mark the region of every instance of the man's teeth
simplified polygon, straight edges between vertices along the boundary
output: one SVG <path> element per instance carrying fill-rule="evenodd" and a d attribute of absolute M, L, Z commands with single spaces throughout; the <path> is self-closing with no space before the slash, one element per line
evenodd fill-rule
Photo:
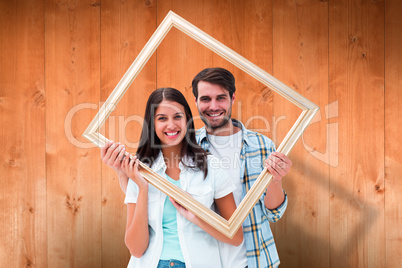
<path fill-rule="evenodd" d="M 166 135 L 171 136 L 177 135 L 179 132 L 178 131 L 176 132 L 166 133 Z"/>
<path fill-rule="evenodd" d="M 207 114 L 211 117 L 215 117 L 220 115 L 220 113 L 215 113 L 217 114 Z"/>

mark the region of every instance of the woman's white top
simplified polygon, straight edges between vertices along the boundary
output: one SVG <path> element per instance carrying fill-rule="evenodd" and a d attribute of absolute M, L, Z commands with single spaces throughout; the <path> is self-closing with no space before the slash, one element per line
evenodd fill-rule
<path fill-rule="evenodd" d="M 181 162 L 179 166 L 180 170 L 180 178 L 181 188 L 192 195 L 194 199 L 211 209 L 215 199 L 221 198 L 234 191 L 235 187 L 229 176 L 219 165 L 219 161 L 214 156 L 208 155 L 208 175 L 204 180 L 204 174 L 202 171 L 186 168 Z M 180 245 L 185 262 L 187 268 L 221 267 L 221 263 L 219 251 L 218 241 L 196 225 L 187 220 L 177 211 L 177 226 Z M 163 235 L 162 224 L 163 208 L 166 195 L 150 184 L 149 183 L 148 199 L 149 246 L 142 257 L 138 258 L 131 256 L 128 266 L 130 268 L 157 267 L 161 253 L 163 244 Z M 138 187 L 130 178 L 127 188 L 125 203 L 136 203 L 138 195 Z M 166 166 L 161 152 L 151 167 L 154 171 L 166 179 Z M 188 160 L 184 160 L 186 164 L 191 164 Z"/>

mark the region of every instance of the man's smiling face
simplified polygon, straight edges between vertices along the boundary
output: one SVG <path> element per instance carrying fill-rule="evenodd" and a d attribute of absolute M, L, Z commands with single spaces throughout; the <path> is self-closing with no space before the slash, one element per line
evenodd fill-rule
<path fill-rule="evenodd" d="M 196 103 L 199 113 L 207 128 L 207 129 L 214 130 L 227 126 L 231 116 L 232 105 L 234 102 L 234 94 L 232 99 L 230 96 L 229 91 L 223 88 L 219 85 L 208 83 L 210 82 L 200 81 L 198 84 L 198 99 L 196 99 Z"/>

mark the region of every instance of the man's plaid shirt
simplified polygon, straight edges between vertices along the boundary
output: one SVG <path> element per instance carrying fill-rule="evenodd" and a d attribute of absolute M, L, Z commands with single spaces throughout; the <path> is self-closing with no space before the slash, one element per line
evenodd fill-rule
<path fill-rule="evenodd" d="M 272 267 L 277 267 L 280 263 L 273 236 L 268 222 L 276 222 L 281 218 L 287 207 L 287 196 L 285 192 L 285 201 L 277 208 L 273 210 L 267 209 L 264 204 L 264 198 L 266 194 L 265 191 L 243 223 L 243 228 L 247 259 L 249 268 Z M 275 151 L 275 147 L 272 141 L 264 135 L 245 129 L 242 123 L 232 118 L 233 125 L 241 128 L 243 140 L 240 155 L 241 170 L 240 174 L 244 174 L 242 178 L 243 192 L 242 199 L 264 169 L 265 161 L 271 152 Z M 204 149 L 208 151 L 209 143 L 205 127 L 197 131 L 196 135 L 197 141 Z"/>

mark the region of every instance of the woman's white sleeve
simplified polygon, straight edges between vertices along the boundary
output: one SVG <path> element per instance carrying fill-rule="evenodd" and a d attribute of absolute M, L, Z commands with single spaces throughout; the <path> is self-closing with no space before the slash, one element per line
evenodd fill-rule
<path fill-rule="evenodd" d="M 124 202 L 125 204 L 132 203 L 137 203 L 138 194 L 139 190 L 137 185 L 130 179 L 129 178 L 126 192 L 126 196 Z"/>
<path fill-rule="evenodd" d="M 214 199 L 218 199 L 223 197 L 234 191 L 236 187 L 234 183 L 231 179 L 228 172 L 224 169 L 223 168 L 219 168 L 215 169 L 211 168 L 212 169 L 208 169 L 208 173 L 212 172 L 210 173 L 212 174 L 207 174 L 213 176 L 213 180 L 215 184 L 214 187 Z"/>

